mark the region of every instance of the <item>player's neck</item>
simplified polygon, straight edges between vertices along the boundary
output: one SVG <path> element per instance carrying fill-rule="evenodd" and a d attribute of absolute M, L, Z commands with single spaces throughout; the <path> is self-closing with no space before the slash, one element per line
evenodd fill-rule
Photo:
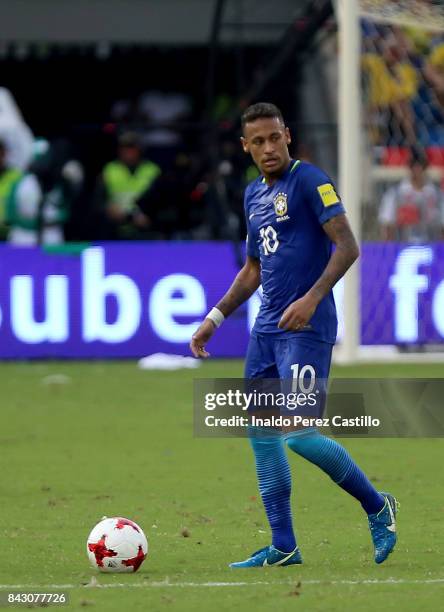
<path fill-rule="evenodd" d="M 293 160 L 289 157 L 288 158 L 283 165 L 281 169 L 271 174 L 263 173 L 264 179 L 267 186 L 272 187 L 285 173 L 291 164 Z"/>

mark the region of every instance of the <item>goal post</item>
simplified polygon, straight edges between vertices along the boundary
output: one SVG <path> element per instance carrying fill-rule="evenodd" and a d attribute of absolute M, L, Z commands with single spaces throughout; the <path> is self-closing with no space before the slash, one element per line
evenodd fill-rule
<path fill-rule="evenodd" d="M 361 168 L 360 160 L 361 142 L 360 75 L 360 41 L 358 0 L 339 0 L 337 9 L 338 17 L 339 67 L 338 109 L 339 117 L 339 187 L 341 195 L 346 203 L 349 222 L 359 244 L 361 232 L 360 198 L 361 182 L 360 176 Z M 360 341 L 360 312 L 359 297 L 360 267 L 358 261 L 348 272 L 344 279 L 343 300 L 343 317 L 346 322 L 341 345 L 337 357 L 343 363 L 352 363 L 357 360 Z"/>

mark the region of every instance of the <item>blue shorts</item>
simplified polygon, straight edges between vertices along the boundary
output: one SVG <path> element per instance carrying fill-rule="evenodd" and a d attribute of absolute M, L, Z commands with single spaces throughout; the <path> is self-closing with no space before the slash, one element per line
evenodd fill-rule
<path fill-rule="evenodd" d="M 303 336 L 298 336 L 297 332 L 291 337 L 280 337 L 276 335 L 261 334 L 253 333 L 250 338 L 246 356 L 245 371 L 245 379 L 250 382 L 250 387 L 255 389 L 258 384 L 261 389 L 276 392 L 280 390 L 288 395 L 289 391 L 316 392 L 316 403 L 297 408 L 298 413 L 308 416 L 321 417 L 325 407 L 325 403 L 328 379 L 330 370 L 333 345 Z M 267 379 L 260 383 L 260 379 Z"/>
<path fill-rule="evenodd" d="M 316 378 L 328 380 L 329 375 L 333 345 L 327 343 L 301 336 L 296 333 L 291 338 L 268 334 L 253 334 L 250 338 L 246 356 L 245 371 L 245 378 L 249 379 L 258 378 L 291 379 L 295 377 L 296 371 L 302 372 L 303 368 L 308 365 L 314 369 Z"/>

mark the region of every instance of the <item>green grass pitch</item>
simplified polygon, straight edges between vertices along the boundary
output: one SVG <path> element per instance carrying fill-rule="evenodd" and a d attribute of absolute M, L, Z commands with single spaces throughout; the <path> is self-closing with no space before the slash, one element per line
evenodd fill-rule
<path fill-rule="evenodd" d="M 245 439 L 194 439 L 192 427 L 192 377 L 241 377 L 242 367 L 240 361 L 208 361 L 199 371 L 139 372 L 133 362 L 56 363 L 0 364 L 1 404 L 0 453 L 1 475 L 0 578 L 1 590 L 18 584 L 22 590 L 41 591 L 59 584 L 71 593 L 70 609 L 113 610 L 259 610 L 295 608 L 303 610 L 441 610 L 444 591 L 444 572 L 441 547 L 444 504 L 442 469 L 443 439 L 413 439 L 345 440 L 346 446 L 378 486 L 400 497 L 399 542 L 396 551 L 382 567 L 374 564 L 366 518 L 358 505 L 315 467 L 292 454 L 293 485 L 292 502 L 298 539 L 304 558 L 304 566 L 277 569 L 234 571 L 226 567 L 229 561 L 240 559 L 269 542 L 265 517 L 257 492 L 252 455 Z M 84 546 L 91 527 L 104 515 L 128 516 L 142 525 L 150 542 L 149 558 L 135 575 L 100 575 L 89 566 Z M 443 365 L 410 365 L 336 367 L 333 375 L 364 376 L 443 377 Z M 67 384 L 44 384 L 45 376 L 65 374 Z M 97 585 L 85 587 L 94 576 Z"/>

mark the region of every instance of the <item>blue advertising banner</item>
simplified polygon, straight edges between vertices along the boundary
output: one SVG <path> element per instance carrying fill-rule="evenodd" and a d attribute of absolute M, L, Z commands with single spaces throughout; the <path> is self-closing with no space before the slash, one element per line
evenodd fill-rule
<path fill-rule="evenodd" d="M 228 288 L 239 268 L 235 250 L 231 243 L 186 243 L 153 242 L 149 243 L 104 243 L 86 247 L 75 254 L 68 251 L 52 252 L 36 248 L 18 248 L 0 245 L 0 358 L 99 358 L 138 357 L 157 352 L 189 354 L 188 345 L 191 334 L 209 310 Z M 362 275 L 361 298 L 362 344 L 427 343 L 444 343 L 444 244 L 417 246 L 371 243 L 363 245 L 361 259 Z M 245 353 L 249 331 L 260 304 L 260 296 L 256 295 L 226 322 L 209 347 L 212 355 L 222 357 L 242 357 Z M 342 288 L 340 283 L 335 290 L 340 322 L 340 336 L 343 329 L 341 314 Z"/>

